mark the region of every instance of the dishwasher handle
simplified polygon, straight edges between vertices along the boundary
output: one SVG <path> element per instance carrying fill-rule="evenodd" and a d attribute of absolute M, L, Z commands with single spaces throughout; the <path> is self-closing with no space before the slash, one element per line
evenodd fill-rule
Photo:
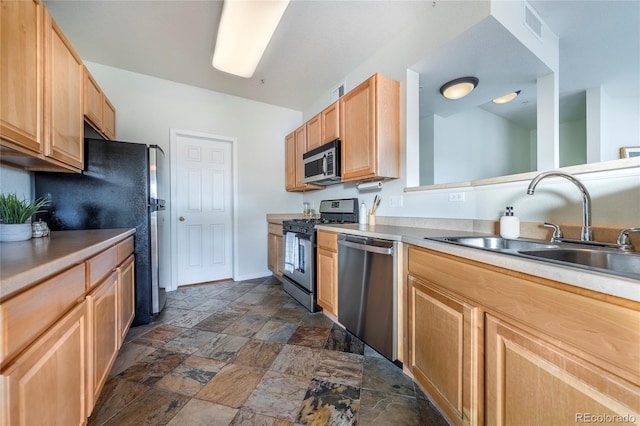
<path fill-rule="evenodd" d="M 386 255 L 393 255 L 393 246 L 389 247 L 383 247 L 375 245 L 366 244 L 366 240 L 362 243 L 358 243 L 342 239 L 338 239 L 338 245 L 356 249 L 368 252 L 371 252 Z"/>

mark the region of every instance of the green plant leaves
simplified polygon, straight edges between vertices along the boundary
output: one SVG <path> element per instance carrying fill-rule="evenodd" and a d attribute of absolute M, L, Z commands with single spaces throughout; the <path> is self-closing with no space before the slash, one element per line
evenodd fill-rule
<path fill-rule="evenodd" d="M 15 193 L 11 193 L 9 194 L 0 194 L 0 220 L 5 224 L 19 224 L 26 223 L 32 215 L 39 211 L 42 208 L 50 204 L 46 198 L 41 198 L 32 202 L 30 202 L 25 199 L 19 199 Z"/>

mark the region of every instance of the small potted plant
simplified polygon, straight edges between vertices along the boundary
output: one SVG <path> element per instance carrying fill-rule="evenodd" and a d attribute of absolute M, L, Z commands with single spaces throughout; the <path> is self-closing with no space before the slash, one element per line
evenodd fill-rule
<path fill-rule="evenodd" d="M 32 202 L 23 199 L 19 199 L 14 192 L 9 194 L 0 194 L 0 241 L 4 242 L 15 241 L 22 241 L 30 239 L 32 235 L 32 230 L 30 222 L 31 216 L 50 203 L 47 199 L 41 198 Z"/>

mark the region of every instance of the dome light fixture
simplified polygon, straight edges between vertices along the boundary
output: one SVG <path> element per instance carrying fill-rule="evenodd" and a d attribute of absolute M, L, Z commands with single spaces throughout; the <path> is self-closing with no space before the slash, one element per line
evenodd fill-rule
<path fill-rule="evenodd" d="M 514 92 L 512 92 L 503 96 L 493 99 L 492 102 L 496 104 L 504 104 L 512 101 L 520 94 L 520 90 Z"/>
<path fill-rule="evenodd" d="M 479 83 L 479 79 L 475 77 L 463 77 L 453 80 L 449 81 L 440 88 L 440 92 L 445 98 L 453 100 L 460 99 L 468 95 Z"/>
<path fill-rule="evenodd" d="M 224 0 L 212 63 L 215 68 L 221 71 L 246 78 L 251 78 L 282 17 L 289 3 L 289 0 L 274 0 L 270 1 L 248 0 Z"/>

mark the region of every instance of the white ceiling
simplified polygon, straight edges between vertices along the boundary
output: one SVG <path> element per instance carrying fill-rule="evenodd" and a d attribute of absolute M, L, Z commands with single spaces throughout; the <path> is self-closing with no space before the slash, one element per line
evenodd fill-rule
<path fill-rule="evenodd" d="M 338 1 L 292 0 L 253 77 L 247 80 L 215 70 L 211 63 L 222 1 L 95 1 L 44 0 L 46 6 L 84 60 L 298 110 L 303 110 L 322 96 L 328 96 L 327 88 L 337 85 L 346 75 L 369 57 L 385 42 L 404 29 L 416 23 L 432 6 L 433 0 Z M 565 98 L 589 87 L 603 86 L 613 97 L 624 93 L 635 96 L 640 94 L 640 1 L 551 0 L 531 0 L 532 4 L 541 17 L 560 38 L 560 92 Z M 531 57 L 523 57 L 513 45 L 513 39 L 483 23 L 412 68 L 421 70 L 421 84 L 426 91 L 460 75 L 461 68 L 480 77 L 486 100 L 513 90 L 523 90 L 517 102 L 513 102 L 514 117 L 535 109 L 535 96 L 528 98 L 529 92 L 535 93 L 535 75 L 541 72 L 540 63 Z M 497 38 L 486 44 L 485 38 L 497 34 Z M 454 45 L 458 55 L 447 54 Z"/>

